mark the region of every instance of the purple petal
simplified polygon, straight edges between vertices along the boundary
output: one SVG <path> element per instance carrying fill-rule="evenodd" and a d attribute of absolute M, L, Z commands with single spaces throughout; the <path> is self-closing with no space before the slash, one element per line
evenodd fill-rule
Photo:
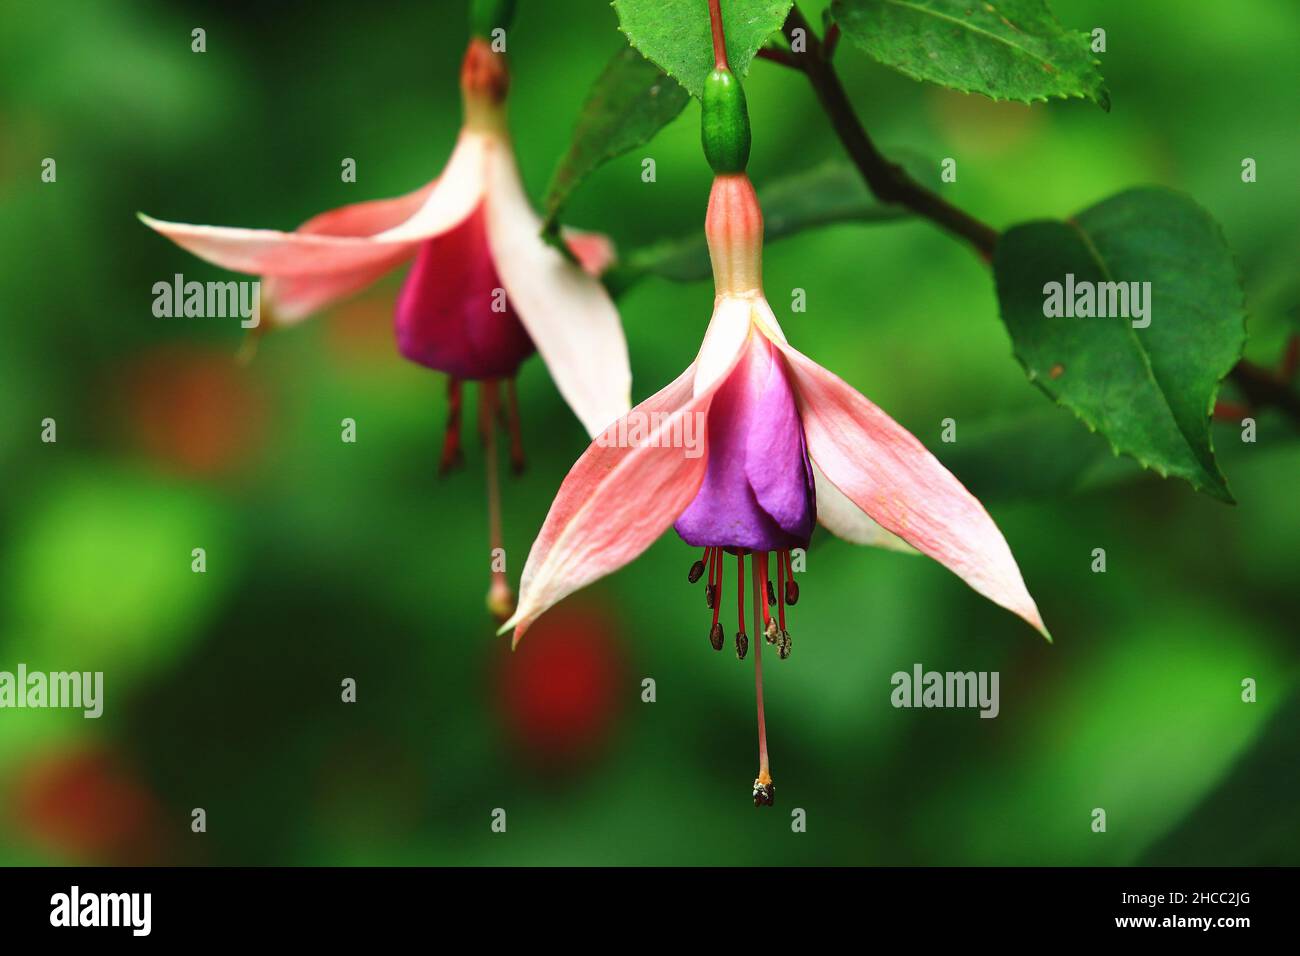
<path fill-rule="evenodd" d="M 815 525 L 815 490 L 800 417 L 785 370 L 766 337 L 755 331 L 748 347 L 748 354 L 717 393 L 708 415 L 709 463 L 699 493 L 674 526 L 680 536 L 692 546 L 722 546 L 764 551 L 806 546 Z"/>

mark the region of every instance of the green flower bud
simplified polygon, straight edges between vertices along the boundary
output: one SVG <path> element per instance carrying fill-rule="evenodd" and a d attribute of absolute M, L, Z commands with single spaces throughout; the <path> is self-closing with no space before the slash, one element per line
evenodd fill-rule
<path fill-rule="evenodd" d="M 473 35 L 485 38 L 490 38 L 492 31 L 498 28 L 507 29 L 513 20 L 517 5 L 517 0 L 470 0 L 470 28 Z"/>
<path fill-rule="evenodd" d="M 751 143 L 751 135 L 745 96 L 740 82 L 728 69 L 717 69 L 710 73 L 705 83 L 702 99 L 702 143 L 707 160 L 716 174 L 743 172 L 747 165 Z"/>

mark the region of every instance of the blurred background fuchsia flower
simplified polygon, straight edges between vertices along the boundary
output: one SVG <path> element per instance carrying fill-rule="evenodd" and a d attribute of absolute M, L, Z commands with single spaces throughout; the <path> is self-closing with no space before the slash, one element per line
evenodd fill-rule
<path fill-rule="evenodd" d="M 505 103 L 510 80 L 504 53 L 495 52 L 487 40 L 478 35 L 470 40 L 460 72 L 465 126 L 440 177 L 408 195 L 346 206 L 317 215 L 292 232 L 166 222 L 140 215 L 147 225 L 197 256 L 222 267 L 263 277 L 264 321 L 271 326 L 292 324 L 366 287 L 414 258 L 395 307 L 397 349 L 408 359 L 449 376 L 449 415 L 440 468 L 444 473 L 461 462 L 462 381 L 480 382 L 479 426 L 487 457 L 491 548 L 496 556 L 502 544 L 495 433 L 499 421 L 507 429 L 513 470 L 520 472 L 524 463 L 515 379 L 521 362 L 539 350 L 560 393 L 593 436 L 630 406 L 630 366 L 617 310 L 597 276 L 613 262 L 613 246 L 603 235 L 564 231 L 568 256 L 541 237 L 542 224 L 523 191 L 507 129 Z M 499 558 L 495 558 L 488 608 L 501 621 L 510 614 L 514 599 Z"/>
<path fill-rule="evenodd" d="M 501 724 L 518 757 L 536 772 L 559 778 L 589 766 L 604 754 L 632 697 L 624 641 L 616 618 L 601 604 L 576 602 L 539 621 L 537 639 L 499 658 L 495 675 L 495 692 Z"/>

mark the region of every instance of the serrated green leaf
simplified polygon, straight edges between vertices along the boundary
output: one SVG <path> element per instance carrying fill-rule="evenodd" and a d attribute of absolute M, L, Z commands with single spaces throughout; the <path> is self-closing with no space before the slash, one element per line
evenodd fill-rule
<path fill-rule="evenodd" d="M 913 78 L 965 92 L 980 93 L 996 100 L 1044 101 L 1052 97 L 1084 97 L 1109 110 L 1109 97 L 1091 51 L 1089 35 L 1065 29 L 1054 17 L 1043 0 L 999 0 L 995 3 L 978 0 L 834 0 L 832 11 L 842 30 L 855 44 L 877 60 Z"/>
<path fill-rule="evenodd" d="M 1243 291 L 1236 265 L 1217 223 L 1188 197 L 1170 191 L 1148 188 L 1126 191 L 1084 211 L 1070 221 L 1037 221 L 1014 227 L 1000 237 L 993 264 L 1001 313 L 1013 339 L 1015 352 L 1033 382 L 1110 441 L 1113 448 L 1161 474 L 1178 476 L 1223 501 L 1233 500 L 1213 456 L 1209 420 L 1221 380 L 1239 359 L 1245 339 Z M 1050 283 L 1066 284 L 1069 275 L 1077 291 L 1085 284 L 1150 282 L 1144 329 L 1124 317 L 1050 317 L 1044 314 Z"/>
<path fill-rule="evenodd" d="M 771 181 L 757 191 L 763 212 L 765 241 L 771 243 L 809 228 L 849 222 L 883 222 L 896 220 L 911 215 L 903 207 L 881 203 L 871 195 L 856 168 L 845 160 L 831 160 L 817 167 Z M 687 236 L 661 241 L 634 251 L 606 278 L 613 292 L 620 292 L 647 275 L 683 282 L 703 280 L 711 276 L 711 264 L 703 230 L 699 229 Z M 931 170 L 920 177 L 933 179 L 933 164 L 904 155 L 904 163 L 910 168 Z"/>
<path fill-rule="evenodd" d="M 570 195 L 585 178 L 605 163 L 649 141 L 666 125 L 679 115 L 689 100 L 689 94 L 676 82 L 632 48 L 624 47 L 609 61 L 585 100 L 568 150 L 555 171 L 544 201 L 547 228 L 553 223 Z"/>
<path fill-rule="evenodd" d="M 614 0 L 613 5 L 618 15 L 621 29 L 633 46 L 698 98 L 702 95 L 704 80 L 714 65 L 708 0 Z M 745 76 L 756 52 L 771 35 L 779 30 L 794 0 L 726 0 L 721 5 L 730 69 L 739 77 Z"/>

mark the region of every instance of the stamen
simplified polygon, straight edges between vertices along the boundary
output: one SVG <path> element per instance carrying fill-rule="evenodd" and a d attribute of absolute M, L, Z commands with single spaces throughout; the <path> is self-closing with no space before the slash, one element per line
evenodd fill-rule
<path fill-rule="evenodd" d="M 525 471 L 526 463 L 522 443 L 520 415 L 519 417 L 516 383 L 513 378 L 507 380 L 507 424 L 510 441 L 510 447 L 511 469 L 513 474 L 518 475 Z"/>
<path fill-rule="evenodd" d="M 755 806 L 771 806 L 774 802 L 774 786 L 770 772 L 767 749 L 762 688 L 761 653 L 761 642 L 755 642 L 755 679 L 759 750 L 759 773 L 753 784 L 753 797 Z M 759 571 L 756 566 L 753 582 L 755 626 L 758 627 L 758 607 L 760 603 L 760 584 Z"/>
<path fill-rule="evenodd" d="M 794 579 L 794 575 L 791 554 L 787 551 L 784 556 L 784 560 L 787 574 L 787 578 L 785 588 L 785 603 L 790 606 L 796 605 L 799 597 L 799 588 Z"/>
<path fill-rule="evenodd" d="M 738 612 L 739 630 L 735 639 L 736 653 L 739 660 L 743 660 L 747 653 L 749 643 L 745 628 L 744 597 L 745 588 L 744 567 L 744 557 L 742 553 L 738 553 Z"/>
<path fill-rule="evenodd" d="M 688 582 L 692 584 L 696 583 L 704 574 L 706 567 L 706 562 L 709 558 L 711 549 L 706 547 L 703 558 L 694 562 L 688 573 Z"/>
<path fill-rule="evenodd" d="M 754 570 L 756 587 L 761 583 L 760 591 L 770 597 L 774 594 L 771 582 L 768 577 L 768 552 L 758 554 Z M 763 633 L 766 640 L 769 644 L 775 644 L 778 636 L 778 630 L 776 622 L 770 615 L 768 602 L 762 602 Z"/>
<path fill-rule="evenodd" d="M 719 622 L 720 602 L 716 599 L 722 576 L 722 565 L 719 548 L 711 548 L 709 566 L 710 582 L 707 586 L 709 595 L 709 603 L 713 611 L 710 633 L 710 642 L 715 651 L 720 651 L 724 642 L 724 630 Z"/>
<path fill-rule="evenodd" d="M 490 612 L 499 623 L 508 619 L 515 609 L 515 596 L 507 583 L 504 567 L 497 569 L 496 555 L 502 552 L 501 510 L 498 475 L 497 446 L 493 424 L 497 405 L 497 383 L 493 381 L 481 381 L 480 386 L 479 416 L 480 434 L 484 446 L 489 510 L 489 540 L 493 567 L 491 584 L 487 598 L 487 606 Z"/>
<path fill-rule="evenodd" d="M 770 579 L 766 581 L 766 594 L 768 607 L 775 606 L 777 600 L 773 585 Z"/>
<path fill-rule="evenodd" d="M 777 554 L 777 564 L 778 576 L 777 591 L 781 598 L 778 608 L 778 619 L 780 630 L 785 630 L 785 616 L 786 572 L 785 567 L 786 552 L 782 552 Z"/>
<path fill-rule="evenodd" d="M 721 548 L 707 548 L 709 565 L 709 581 L 705 586 L 706 606 L 716 611 L 714 617 L 716 622 L 719 591 L 722 575 Z"/>
<path fill-rule="evenodd" d="M 462 384 L 459 379 L 448 377 L 448 415 L 442 452 L 438 472 L 441 477 L 463 464 L 461 445 Z"/>
<path fill-rule="evenodd" d="M 778 585 L 777 590 L 783 599 L 778 606 L 778 633 L 777 644 L 779 657 L 783 660 L 788 658 L 790 653 L 790 635 L 786 628 L 784 596 L 786 592 L 785 569 L 785 561 L 786 555 L 778 554 Z"/>

